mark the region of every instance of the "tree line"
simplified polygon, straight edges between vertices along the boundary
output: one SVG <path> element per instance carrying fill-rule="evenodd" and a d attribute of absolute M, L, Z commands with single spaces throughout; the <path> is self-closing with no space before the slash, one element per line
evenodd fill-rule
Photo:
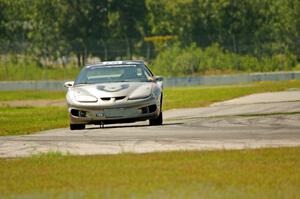
<path fill-rule="evenodd" d="M 209 0 L 17 0 L 0 0 L 0 34 L 1 54 L 12 51 L 34 57 L 38 60 L 45 58 L 55 60 L 72 55 L 76 57 L 78 65 L 83 65 L 89 56 L 98 57 L 102 60 L 111 60 L 122 56 L 126 53 L 126 58 L 143 57 L 151 61 L 172 46 L 190 49 L 194 45 L 199 48 L 204 49 L 211 46 L 217 45 L 224 51 L 240 55 L 253 56 L 257 58 L 279 54 L 292 54 L 298 62 L 300 58 L 300 0 L 217 0 L 213 1 Z M 152 53 L 147 55 L 149 48 Z M 113 48 L 113 53 L 107 53 Z"/>

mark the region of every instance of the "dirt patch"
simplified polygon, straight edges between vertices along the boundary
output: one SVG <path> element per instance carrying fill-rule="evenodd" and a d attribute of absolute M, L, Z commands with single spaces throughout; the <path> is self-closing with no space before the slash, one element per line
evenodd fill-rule
<path fill-rule="evenodd" d="M 0 107 L 27 107 L 25 106 L 32 107 L 36 107 L 53 106 L 66 106 L 66 101 L 64 100 L 15 100 L 13 101 L 0 101 Z"/>

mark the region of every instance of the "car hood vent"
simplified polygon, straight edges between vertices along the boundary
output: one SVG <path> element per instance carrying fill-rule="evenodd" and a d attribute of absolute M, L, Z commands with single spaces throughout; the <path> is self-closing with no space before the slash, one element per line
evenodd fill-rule
<path fill-rule="evenodd" d="M 115 92 L 123 90 L 129 88 L 129 85 L 127 84 L 121 84 L 119 85 L 110 85 L 106 86 L 102 85 L 97 86 L 97 89 L 102 91 L 111 92 Z"/>

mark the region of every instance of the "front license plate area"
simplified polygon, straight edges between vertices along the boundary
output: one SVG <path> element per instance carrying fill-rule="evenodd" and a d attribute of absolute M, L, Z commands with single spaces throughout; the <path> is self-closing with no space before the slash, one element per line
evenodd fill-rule
<path fill-rule="evenodd" d="M 96 112 L 96 117 L 104 117 L 104 115 L 105 117 L 104 112 L 98 112 L 97 114 Z"/>
<path fill-rule="evenodd" d="M 124 116 L 124 111 L 125 113 L 124 109 L 120 109 L 122 108 L 118 109 L 105 109 L 104 112 L 105 116 L 108 117 L 120 117 Z"/>
<path fill-rule="evenodd" d="M 133 109 L 135 108 L 128 109 L 120 108 L 118 109 L 105 109 L 104 111 L 105 117 L 133 117 L 142 112 L 138 109 Z"/>

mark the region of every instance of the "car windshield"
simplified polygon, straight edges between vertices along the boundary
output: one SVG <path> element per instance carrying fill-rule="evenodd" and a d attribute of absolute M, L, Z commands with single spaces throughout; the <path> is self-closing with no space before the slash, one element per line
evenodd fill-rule
<path fill-rule="evenodd" d="M 150 71 L 144 65 L 140 64 L 141 65 L 120 65 L 98 66 L 93 66 L 88 68 L 84 68 L 80 73 L 76 80 L 75 81 L 75 85 L 82 84 L 108 83 L 117 82 L 147 82 L 152 81 L 152 75 Z"/>

